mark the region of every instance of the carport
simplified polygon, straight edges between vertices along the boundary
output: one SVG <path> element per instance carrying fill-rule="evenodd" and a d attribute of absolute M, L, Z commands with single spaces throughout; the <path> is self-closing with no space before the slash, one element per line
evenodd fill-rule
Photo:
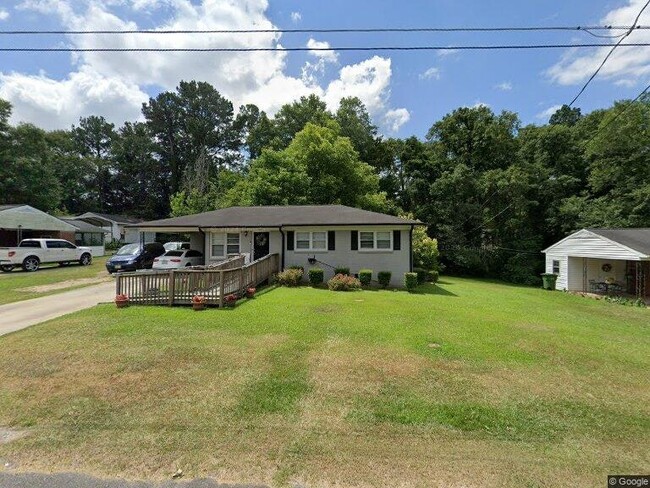
<path fill-rule="evenodd" d="M 65 239 L 71 242 L 75 242 L 75 237 L 76 227 L 44 212 L 28 205 L 14 204 L 0 205 L 0 247 L 16 247 L 20 241 L 27 238 L 56 238 Z"/>

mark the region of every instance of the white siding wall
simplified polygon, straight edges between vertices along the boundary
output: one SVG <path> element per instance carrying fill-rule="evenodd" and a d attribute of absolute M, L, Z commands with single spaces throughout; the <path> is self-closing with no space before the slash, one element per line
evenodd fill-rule
<path fill-rule="evenodd" d="M 583 272 L 584 266 L 584 259 L 589 259 L 580 257 L 574 257 L 568 256 L 568 266 L 567 275 L 568 285 L 567 290 L 572 291 L 587 291 L 582 288 L 584 288 Z"/>
<path fill-rule="evenodd" d="M 596 235 L 586 230 L 582 230 L 570 236 L 564 240 L 548 249 L 548 253 L 558 256 L 567 256 L 608 259 L 631 260 L 639 260 L 640 254 Z"/>
<path fill-rule="evenodd" d="M 567 256 L 555 255 L 546 254 L 546 266 L 545 273 L 553 273 L 553 261 L 555 260 L 559 261 L 560 267 L 560 271 L 558 277 L 556 281 L 556 290 L 568 290 L 568 261 Z"/>

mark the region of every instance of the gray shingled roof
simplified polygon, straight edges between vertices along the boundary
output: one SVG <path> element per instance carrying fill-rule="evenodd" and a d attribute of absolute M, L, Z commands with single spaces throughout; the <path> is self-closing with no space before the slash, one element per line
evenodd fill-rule
<path fill-rule="evenodd" d="M 109 214 L 94 212 L 87 212 L 87 214 L 92 215 L 121 224 L 133 224 L 141 222 L 141 220 L 136 218 L 125 216 L 123 215 Z M 82 216 L 77 216 L 76 219 L 78 219 Z M 85 213 L 81 215 L 86 215 Z"/>
<path fill-rule="evenodd" d="M 650 228 L 638 228 L 616 229 L 597 229 L 591 228 L 586 230 L 623 245 L 643 254 L 650 256 Z"/>
<path fill-rule="evenodd" d="M 421 222 L 340 205 L 314 205 L 310 206 L 268 206 L 246 207 L 233 207 L 197 214 L 139 223 L 134 227 L 222 227 L 226 228 L 259 227 L 269 227 L 315 225 L 400 225 L 422 224 Z"/>
<path fill-rule="evenodd" d="M 62 217 L 59 219 L 74 226 L 82 233 L 102 233 L 106 232 L 100 227 L 95 226 L 87 222 L 70 217 Z"/>
<path fill-rule="evenodd" d="M 0 205 L 0 211 L 6 210 L 18 207 L 24 206 L 26 205 L 20 204 L 4 204 Z"/>

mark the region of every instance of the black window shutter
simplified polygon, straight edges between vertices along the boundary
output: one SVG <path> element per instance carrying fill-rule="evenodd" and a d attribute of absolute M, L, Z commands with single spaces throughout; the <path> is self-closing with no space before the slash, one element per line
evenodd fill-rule
<path fill-rule="evenodd" d="M 328 231 L 328 250 L 332 251 L 336 249 L 335 242 L 336 231 Z"/>
<path fill-rule="evenodd" d="M 393 233 L 393 250 L 401 250 L 401 231 L 399 230 L 394 230 Z"/>
<path fill-rule="evenodd" d="M 287 240 L 286 245 L 286 249 L 289 250 L 294 250 L 294 231 L 287 231 L 286 238 Z"/>
<path fill-rule="evenodd" d="M 355 251 L 358 250 L 358 231 L 351 231 L 351 250 Z"/>

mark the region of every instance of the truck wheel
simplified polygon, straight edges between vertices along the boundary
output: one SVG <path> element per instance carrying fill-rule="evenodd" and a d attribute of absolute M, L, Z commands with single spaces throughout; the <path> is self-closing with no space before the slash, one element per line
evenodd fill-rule
<path fill-rule="evenodd" d="M 79 263 L 81 264 L 79 265 L 85 266 L 90 265 L 92 262 L 92 258 L 91 254 L 85 253 L 81 256 Z"/>
<path fill-rule="evenodd" d="M 5 272 L 10 272 L 13 270 L 14 266 L 12 265 L 4 265 L 0 266 L 0 271 Z"/>
<path fill-rule="evenodd" d="M 29 272 L 33 272 L 38 270 L 40 265 L 40 260 L 35 256 L 30 256 L 26 258 L 25 258 L 22 264 L 22 267 L 24 271 Z"/>

